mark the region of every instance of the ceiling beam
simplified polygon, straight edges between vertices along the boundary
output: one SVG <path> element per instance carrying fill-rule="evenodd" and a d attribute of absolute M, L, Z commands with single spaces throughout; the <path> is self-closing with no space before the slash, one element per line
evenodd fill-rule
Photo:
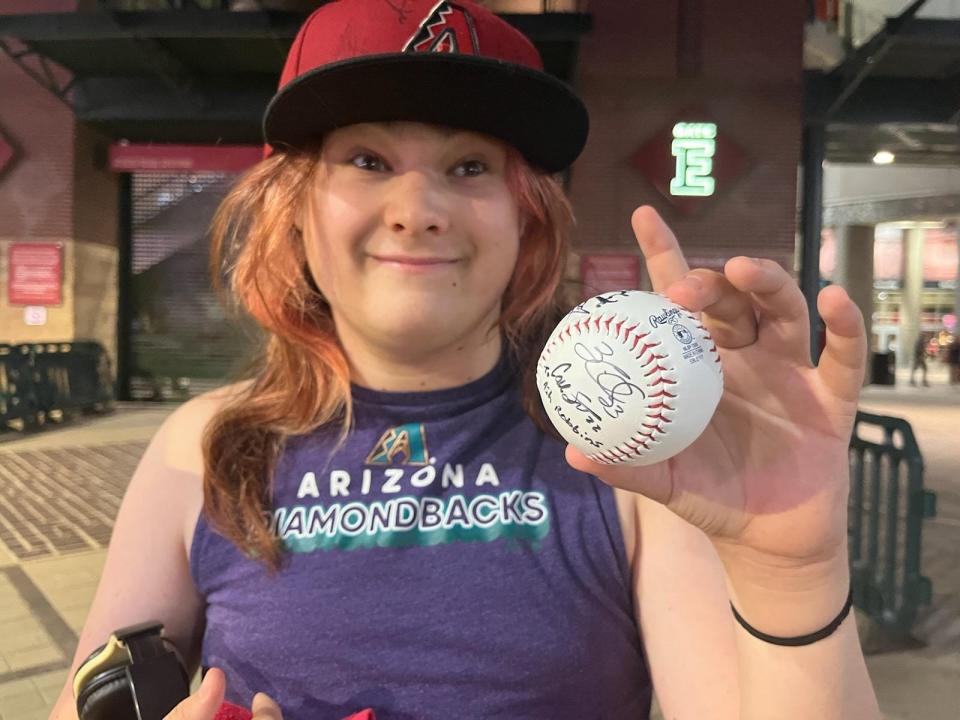
<path fill-rule="evenodd" d="M 914 0 L 899 16 L 887 19 L 884 27 L 846 59 L 833 73 L 842 77 L 842 83 L 836 96 L 827 108 L 823 121 L 830 122 L 846 101 L 853 95 L 870 73 L 873 67 L 889 50 L 898 34 L 911 22 L 927 0 Z"/>
<path fill-rule="evenodd" d="M 872 125 L 887 123 L 955 123 L 957 102 L 960 97 L 960 79 L 871 77 L 863 80 L 858 89 L 830 118 L 830 122 Z M 805 76 L 805 111 L 807 119 L 827 117 L 826 110 L 841 90 L 842 78 L 809 71 Z"/>

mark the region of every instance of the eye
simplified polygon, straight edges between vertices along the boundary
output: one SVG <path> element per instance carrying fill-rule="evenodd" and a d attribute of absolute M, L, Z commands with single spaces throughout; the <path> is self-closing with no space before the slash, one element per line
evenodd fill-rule
<path fill-rule="evenodd" d="M 453 168 L 452 174 L 458 177 L 476 177 L 487 172 L 489 168 L 486 163 L 478 160 L 469 160 L 458 164 Z"/>
<path fill-rule="evenodd" d="M 367 152 L 358 152 L 350 158 L 349 163 L 355 167 L 362 170 L 374 172 L 384 172 L 388 170 L 387 165 L 383 159 L 373 153 Z"/>

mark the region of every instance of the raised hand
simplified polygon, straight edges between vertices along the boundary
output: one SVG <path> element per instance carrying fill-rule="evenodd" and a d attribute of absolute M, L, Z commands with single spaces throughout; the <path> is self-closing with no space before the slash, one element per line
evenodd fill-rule
<path fill-rule="evenodd" d="M 723 273 L 689 269 L 673 233 L 650 207 L 635 211 L 632 223 L 655 289 L 700 316 L 719 348 L 725 376 L 725 389 L 717 411 L 702 436 L 685 451 L 661 464 L 645 467 L 614 467 L 592 463 L 572 447 L 566 451 L 569 463 L 599 477 L 607 483 L 649 496 L 705 532 L 721 551 L 747 561 L 778 566 L 806 566 L 840 557 L 845 551 L 848 445 L 865 367 L 866 341 L 861 312 L 840 287 L 826 288 L 818 297 L 818 308 L 827 326 L 827 344 L 817 368 L 810 363 L 809 320 L 804 296 L 787 272 L 774 261 L 735 257 L 726 264 Z"/>

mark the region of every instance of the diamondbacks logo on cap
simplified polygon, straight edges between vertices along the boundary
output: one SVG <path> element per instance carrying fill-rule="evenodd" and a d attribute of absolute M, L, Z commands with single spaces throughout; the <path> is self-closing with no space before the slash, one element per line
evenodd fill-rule
<path fill-rule="evenodd" d="M 479 55 L 479 43 L 473 20 L 468 11 L 460 4 L 442 0 L 433 7 L 416 32 L 403 48 L 403 52 L 418 53 L 443 53 Z"/>
<path fill-rule="evenodd" d="M 392 465 L 398 461 L 405 465 L 417 465 L 421 466 L 429 464 L 429 454 L 427 448 L 424 424 L 412 423 L 390 428 L 386 430 L 365 461 L 369 465 Z"/>

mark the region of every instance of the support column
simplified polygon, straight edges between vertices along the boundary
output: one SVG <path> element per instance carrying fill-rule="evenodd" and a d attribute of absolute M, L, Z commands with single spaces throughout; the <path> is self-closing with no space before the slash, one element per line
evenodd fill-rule
<path fill-rule="evenodd" d="M 957 255 L 958 259 L 956 276 L 955 281 L 955 294 L 953 315 L 957 318 L 956 324 L 951 333 L 955 335 L 960 335 L 960 224 L 954 229 L 955 237 L 955 241 L 957 245 Z"/>
<path fill-rule="evenodd" d="M 873 295 L 874 273 L 874 243 L 875 225 L 851 225 L 837 228 L 835 232 L 836 244 L 836 262 L 834 274 L 834 283 L 844 288 L 859 308 L 863 315 L 869 350 L 875 350 L 872 338 L 872 317 L 874 306 Z M 869 380 L 871 367 L 868 359 L 865 383 Z"/>
<path fill-rule="evenodd" d="M 903 236 L 904 249 L 903 256 L 903 282 L 899 316 L 898 367 L 910 367 L 914 345 L 920 332 L 923 284 L 923 268 L 924 230 L 919 228 L 904 231 Z"/>
<path fill-rule="evenodd" d="M 801 222 L 801 261 L 799 283 L 807 301 L 810 319 L 811 349 L 812 359 L 815 364 L 819 360 L 822 323 L 816 304 L 820 286 L 819 263 L 822 225 L 823 165 L 826 141 L 825 125 L 812 123 L 805 126 L 803 136 L 802 159 L 803 164 Z"/>

